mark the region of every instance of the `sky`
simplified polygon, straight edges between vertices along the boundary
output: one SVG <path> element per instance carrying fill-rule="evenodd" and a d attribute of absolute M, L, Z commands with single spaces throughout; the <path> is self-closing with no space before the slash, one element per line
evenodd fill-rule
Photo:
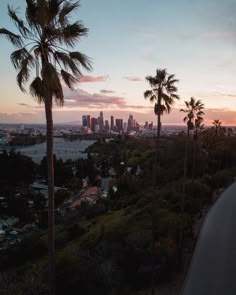
<path fill-rule="evenodd" d="M 202 100 L 205 106 L 205 124 L 209 126 L 214 119 L 220 119 L 224 125 L 236 125 L 236 0 L 230 0 L 118 0 L 81 0 L 81 5 L 77 13 L 73 15 L 72 21 L 81 20 L 89 32 L 73 50 L 82 52 L 91 58 L 93 71 L 89 72 L 84 71 L 75 90 L 64 89 L 65 103 L 63 108 L 54 106 L 54 123 L 80 122 L 83 114 L 97 117 L 102 110 L 105 119 L 109 119 L 111 114 L 126 121 L 130 113 L 141 124 L 152 121 L 156 122 L 156 118 L 153 112 L 153 104 L 144 99 L 143 92 L 150 88 L 145 77 L 150 75 L 154 77 L 156 69 L 166 68 L 169 74 L 175 74 L 178 80 L 178 92 L 181 99 L 175 103 L 170 114 L 165 114 L 162 118 L 163 124 L 183 124 L 183 114 L 179 110 L 184 107 L 184 101 L 189 101 L 191 97 Z M 10 54 L 14 49 L 5 38 L 0 37 L 0 74 L 1 80 L 0 103 L 0 123 L 45 123 L 44 106 L 39 104 L 28 94 L 22 93 L 16 83 L 16 72 L 10 61 Z M 0 26 L 16 32 L 14 25 L 9 19 L 7 12 L 7 4 L 17 8 L 20 14 L 24 17 L 25 0 L 0 0 Z"/>

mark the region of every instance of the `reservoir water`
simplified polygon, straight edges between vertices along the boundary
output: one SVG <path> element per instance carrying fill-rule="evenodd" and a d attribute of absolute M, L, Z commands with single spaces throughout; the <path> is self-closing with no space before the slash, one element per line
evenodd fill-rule
<path fill-rule="evenodd" d="M 87 153 L 84 153 L 87 147 L 88 147 L 97 141 L 95 140 L 83 140 L 67 141 L 62 138 L 54 138 L 54 154 L 56 155 L 57 159 L 61 159 L 60 158 L 64 161 L 70 159 L 75 160 L 81 158 L 87 158 Z M 44 156 L 46 156 L 46 142 L 42 143 L 24 147 L 19 147 L 15 148 L 14 147 L 15 151 L 19 152 L 23 155 L 25 155 L 31 157 L 34 162 L 39 163 L 40 163 Z"/>

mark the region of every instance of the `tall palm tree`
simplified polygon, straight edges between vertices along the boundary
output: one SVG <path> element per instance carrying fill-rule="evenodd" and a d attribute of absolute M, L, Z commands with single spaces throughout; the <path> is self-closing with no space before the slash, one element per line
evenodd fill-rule
<path fill-rule="evenodd" d="M 218 135 L 220 128 L 221 130 L 222 121 L 221 121 L 217 119 L 212 122 L 212 123 L 215 127 L 215 131 L 216 135 Z"/>
<path fill-rule="evenodd" d="M 38 103 L 43 103 L 45 107 L 45 111 L 47 128 L 47 158 L 48 180 L 48 228 L 49 267 L 51 294 L 54 294 L 53 283 L 55 274 L 54 239 L 54 174 L 53 151 L 53 118 L 52 114 L 53 100 L 58 105 L 63 105 L 64 100 L 63 93 L 62 80 L 70 89 L 78 82 L 78 78 L 81 73 L 81 67 L 91 71 L 91 65 L 87 56 L 77 51 L 70 51 L 82 37 L 87 35 L 88 29 L 84 27 L 80 21 L 71 22 L 71 13 L 76 11 L 80 5 L 79 1 L 55 0 L 26 0 L 25 19 L 21 19 L 14 9 L 8 6 L 8 14 L 15 25 L 18 33 L 12 32 L 4 28 L 0 28 L 0 34 L 6 37 L 17 49 L 11 55 L 11 61 L 18 72 L 17 77 L 17 83 L 22 91 L 25 92 L 24 84 L 29 81 L 33 69 L 35 69 L 35 75 L 29 87 L 30 94 L 37 99 Z"/>
<path fill-rule="evenodd" d="M 179 96 L 177 94 L 177 88 L 175 85 L 178 81 L 173 74 L 171 75 L 168 74 L 166 69 L 156 69 L 156 76 L 147 76 L 146 79 L 152 89 L 144 92 L 144 98 L 148 99 L 152 102 L 155 102 L 154 111 L 157 116 L 157 138 L 161 137 L 160 136 L 161 126 L 161 116 L 165 112 L 170 113 L 171 107 L 174 103 L 175 99 L 179 99 Z"/>
<path fill-rule="evenodd" d="M 203 121 L 203 117 L 202 117 L 195 119 L 195 127 L 194 136 L 194 140 L 196 141 L 198 140 L 199 132 L 204 130 L 205 126 L 206 125 L 202 123 Z"/>
<path fill-rule="evenodd" d="M 197 100 L 191 96 L 190 101 L 185 101 L 186 108 L 185 109 L 181 109 L 180 111 L 186 113 L 186 115 L 183 120 L 186 124 L 187 121 L 187 133 L 189 137 L 190 130 L 192 130 L 199 127 L 203 121 L 203 119 L 204 111 L 203 113 L 204 105 L 201 101 L 202 100 Z"/>

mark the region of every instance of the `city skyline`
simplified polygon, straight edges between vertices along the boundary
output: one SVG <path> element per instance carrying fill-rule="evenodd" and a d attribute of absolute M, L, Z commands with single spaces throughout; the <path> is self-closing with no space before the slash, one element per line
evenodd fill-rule
<path fill-rule="evenodd" d="M 103 111 L 100 111 L 100 112 L 99 116 L 95 117 L 93 117 L 89 114 L 85 115 L 86 114 L 82 115 L 82 127 L 85 128 L 89 129 L 94 132 L 100 132 L 112 130 L 115 131 L 120 131 L 127 130 L 129 131 L 134 130 L 138 131 L 140 126 L 138 122 L 135 119 L 132 114 L 129 114 L 129 116 L 126 121 L 120 118 L 116 118 L 112 115 L 108 118 L 105 119 L 103 115 Z M 146 121 L 144 126 L 148 127 L 148 122 Z M 151 126 L 153 126 L 153 122 L 151 122 Z"/>
<path fill-rule="evenodd" d="M 209 126 L 214 119 L 221 119 L 224 125 L 236 125 L 236 110 L 235 57 L 236 23 L 235 18 L 236 6 L 233 0 L 222 1 L 202 0 L 195 3 L 185 0 L 176 2 L 134 0 L 121 4 L 113 1 L 103 0 L 99 2 L 92 0 L 81 0 L 81 7 L 76 18 L 80 19 L 89 30 L 88 37 L 82 40 L 77 49 L 92 58 L 93 71 L 82 76 L 76 90 L 72 91 L 65 88 L 65 106 L 62 108 L 54 107 L 54 123 L 66 123 L 76 121 L 89 111 L 91 116 L 102 110 L 105 117 L 115 116 L 123 119 L 127 118 L 130 112 L 136 117 L 138 122 L 142 125 L 146 120 L 156 122 L 156 117 L 153 112 L 153 105 L 143 99 L 143 92 L 150 87 L 145 80 L 146 76 L 155 74 L 156 68 L 166 68 L 170 74 L 174 73 L 180 81 L 178 85 L 181 100 L 175 104 L 170 115 L 162 116 L 162 123 L 183 125 L 183 115 L 179 111 L 184 105 L 184 100 L 189 100 L 191 96 L 202 100 L 205 105 L 205 124 Z M 1 38 L 2 49 L 0 63 L 2 81 L 0 123 L 45 123 L 44 107 L 39 105 L 27 94 L 22 93 L 16 84 L 16 73 L 10 62 L 9 56 L 13 49 L 5 39 Z M 23 14 L 25 1 L 11 1 L 0 2 L 0 26 L 15 31 L 7 15 L 7 4 L 19 7 L 18 11 Z"/>

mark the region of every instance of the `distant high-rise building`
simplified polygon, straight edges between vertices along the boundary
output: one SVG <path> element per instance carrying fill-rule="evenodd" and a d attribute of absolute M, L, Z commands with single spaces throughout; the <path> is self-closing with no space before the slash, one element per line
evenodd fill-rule
<path fill-rule="evenodd" d="M 104 129 L 104 124 L 103 113 L 101 110 L 99 120 L 99 130 L 102 132 Z"/>
<path fill-rule="evenodd" d="M 91 127 L 90 127 L 93 132 L 95 132 L 96 126 L 98 125 L 98 121 L 97 118 L 92 117 L 91 120 Z"/>
<path fill-rule="evenodd" d="M 110 127 L 111 130 L 114 130 L 114 116 L 111 116 Z"/>
<path fill-rule="evenodd" d="M 126 134 L 128 130 L 128 126 L 127 122 L 124 122 L 123 125 L 123 129 Z"/>
<path fill-rule="evenodd" d="M 130 114 L 128 120 L 128 127 L 127 125 L 128 130 L 132 130 L 132 129 L 134 126 L 134 122 L 133 115 Z"/>
<path fill-rule="evenodd" d="M 82 125 L 83 127 L 87 126 L 87 117 L 88 116 L 84 115 L 82 117 Z"/>
<path fill-rule="evenodd" d="M 109 124 L 108 120 L 105 120 L 105 124 L 104 128 L 107 132 L 109 129 Z"/>
<path fill-rule="evenodd" d="M 88 128 L 91 128 L 91 122 L 90 115 L 87 115 L 87 124 Z"/>
<path fill-rule="evenodd" d="M 123 119 L 116 119 L 116 127 L 118 131 L 124 130 L 123 129 Z"/>

